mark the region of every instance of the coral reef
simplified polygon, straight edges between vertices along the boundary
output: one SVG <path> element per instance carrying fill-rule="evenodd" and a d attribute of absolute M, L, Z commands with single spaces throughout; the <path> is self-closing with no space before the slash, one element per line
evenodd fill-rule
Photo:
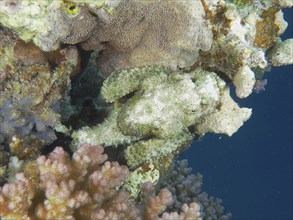
<path fill-rule="evenodd" d="M 219 198 L 209 197 L 207 193 L 201 191 L 202 179 L 202 175 L 198 173 L 196 175 L 192 174 L 192 169 L 188 165 L 187 160 L 178 160 L 173 162 L 171 169 L 167 172 L 165 174 L 160 183 L 160 187 L 164 187 L 168 188 L 171 192 L 173 197 L 173 201 L 172 205 L 168 206 L 168 210 L 176 210 L 186 203 L 188 204 L 194 202 L 200 205 L 201 209 L 201 215 L 204 220 L 211 219 L 225 220 L 231 218 L 231 213 L 224 214 L 224 209 L 221 204 L 222 202 Z"/>
<path fill-rule="evenodd" d="M 98 15 L 100 19 L 92 37 L 82 44 L 82 48 L 100 51 L 100 55 L 98 58 L 98 63 L 103 75 L 107 76 L 114 71 L 128 69 L 150 65 L 163 65 L 173 69 L 182 68 L 192 65 L 197 58 L 199 50 L 208 50 L 212 42 L 212 33 L 205 24 L 204 17 L 205 13 L 201 1 L 169 1 L 165 0 L 161 1 L 140 1 L 129 0 L 125 1 L 120 1 L 114 9 L 112 15 L 104 18 Z"/>
<path fill-rule="evenodd" d="M 16 31 L 21 39 L 27 42 L 31 40 L 44 51 L 52 51 L 58 49 L 61 43 L 70 44 L 75 44 L 84 40 L 87 39 L 91 32 L 96 26 L 96 18 L 89 11 L 86 7 L 70 1 L 57 0 L 51 1 L 44 1 L 26 0 L 22 1 L 14 0 L 4 0 L 0 2 L 0 21 L 3 25 Z"/>
<path fill-rule="evenodd" d="M 1 11 L 0 22 L 5 26 L 13 29 L 18 32 L 19 37 L 25 41 L 31 40 L 43 50 L 48 51 L 56 50 L 61 44 L 73 44 L 82 43 L 81 47 L 87 50 L 96 50 L 104 54 L 98 58 L 103 74 L 107 75 L 116 70 L 132 68 L 139 66 L 150 65 L 171 65 L 173 68 L 190 66 L 196 58 L 198 50 L 209 50 L 212 40 L 212 33 L 207 27 L 204 22 L 204 9 L 200 1 L 181 2 L 157 1 L 150 2 L 146 1 L 142 1 L 138 2 L 133 0 L 125 1 L 105 1 L 92 2 L 87 0 L 77 1 L 67 1 L 59 0 L 40 2 L 31 0 L 25 1 L 17 1 L 5 0 L 1 2 L 0 13 Z"/>
<path fill-rule="evenodd" d="M 250 116 L 252 110 L 244 108 L 239 108 L 229 96 L 229 90 L 224 81 L 219 78 L 216 74 L 198 69 L 187 74 L 182 73 L 172 72 L 162 67 L 151 67 L 137 68 L 127 71 L 121 71 L 112 73 L 104 82 L 101 93 L 105 100 L 109 102 L 116 102 L 116 106 L 107 121 L 95 127 L 89 128 L 84 128 L 72 134 L 77 146 L 82 143 L 109 145 L 129 144 L 125 154 L 128 164 L 133 167 L 153 158 L 161 157 L 176 151 L 191 141 L 193 137 L 188 129 L 193 126 L 196 131 L 201 134 L 208 132 L 225 133 L 231 136 Z"/>
<path fill-rule="evenodd" d="M 253 113 L 250 108 L 239 107 L 230 94 L 230 87 L 234 86 L 237 98 L 246 98 L 254 91 L 262 91 L 267 82 L 262 75 L 272 67 L 292 64 L 293 39 L 282 41 L 280 36 L 288 28 L 281 9 L 293 6 L 292 0 L 225 0 L 177 1 L 159 0 L 147 1 L 125 0 L 52 0 L 48 1 L 24 0 L 0 0 L 0 184 L 0 219 L 221 219 L 229 219 L 231 214 L 224 214 L 220 201 L 201 192 L 201 175 L 192 176 L 186 162 L 174 162 L 174 158 L 187 148 L 191 142 L 209 132 L 233 135 Z M 112 161 L 107 161 L 103 145 Z M 67 150 L 57 147 L 59 143 Z"/>
<path fill-rule="evenodd" d="M 277 65 L 275 60 L 271 58 L 267 59 L 266 56 L 271 57 L 276 57 L 278 52 L 269 52 L 272 47 L 280 48 L 282 54 L 286 54 L 290 53 L 286 46 L 280 47 L 280 35 L 284 32 L 287 27 L 287 23 L 283 19 L 282 7 L 292 7 L 292 2 L 288 1 L 287 2 L 271 0 L 265 1 L 260 0 L 252 1 L 227 1 L 227 3 L 207 0 L 203 0 L 204 5 L 208 21 L 213 32 L 213 36 L 214 40 L 210 51 L 201 51 L 198 60 L 194 63 L 193 67 L 201 67 L 206 70 L 212 71 L 217 73 L 228 82 L 233 82 L 236 88 L 236 95 L 240 98 L 245 98 L 251 94 L 256 79 L 260 80 L 263 74 L 267 69 L 269 65 Z M 284 62 L 283 65 L 292 64 L 289 60 Z M 290 44 L 289 42 L 283 44 Z"/>
<path fill-rule="evenodd" d="M 135 60 L 136 69 L 131 67 L 131 59 L 128 56 L 126 66 L 118 60 L 111 66 L 116 65 L 123 70 L 114 72 L 104 81 L 101 93 L 106 101 L 115 103 L 112 112 L 105 122 L 93 128 L 84 128 L 72 134 L 78 145 L 84 143 L 110 145 L 129 145 L 125 153 L 130 166 L 135 166 L 152 158 L 169 154 L 179 149 L 191 140 L 194 132 L 203 136 L 206 132 L 224 133 L 230 136 L 238 130 L 251 114 L 251 109 L 241 108 L 230 98 L 229 89 L 231 81 L 236 88 L 236 95 L 240 98 L 245 98 L 250 95 L 271 62 L 276 63 L 272 58 L 266 59 L 266 52 L 277 59 L 277 54 L 288 54 L 287 47 L 290 40 L 280 44 L 280 35 L 285 31 L 287 24 L 283 19 L 281 7 L 289 7 L 288 3 L 276 6 L 273 1 L 255 1 L 253 6 L 247 2 L 228 2 L 202 1 L 199 8 L 203 7 L 205 14 L 204 27 L 208 26 L 213 34 L 213 41 L 210 49 L 199 51 L 191 64 L 184 66 L 183 71 L 177 69 L 174 73 L 173 59 L 169 58 L 169 63 L 162 66 L 148 66 L 155 63 L 147 60 L 148 52 L 144 52 L 144 61 Z M 108 44 L 118 50 L 120 45 L 111 45 L 111 41 L 105 40 L 105 50 L 98 57 L 98 64 L 101 69 L 102 73 L 106 73 L 104 66 L 120 54 L 117 50 L 109 58 L 104 54 L 111 53 L 112 49 L 107 49 Z M 116 38 L 121 41 L 133 39 L 122 35 Z M 109 20 L 109 24 L 116 24 L 115 15 Z M 137 58 L 135 51 L 126 51 Z M 202 78 L 195 75 L 202 70 Z M 289 59 L 282 64 L 290 64 Z M 123 11 L 118 4 L 116 9 Z M 214 82 L 209 81 L 208 77 L 213 78 Z M 91 38 L 82 45 L 91 42 Z M 282 52 L 275 52 L 279 47 Z M 135 7 L 129 10 L 136 11 Z M 142 65 L 147 67 L 136 68 Z M 105 32 L 97 37 L 102 37 Z M 214 86 L 216 80 L 218 85 Z M 129 5 L 133 5 L 130 0 Z M 136 28 L 132 31 L 136 33 Z"/>
<path fill-rule="evenodd" d="M 61 147 L 57 147 L 48 157 L 40 156 L 34 163 L 36 169 L 16 174 L 14 182 L 5 184 L 0 190 L 0 213 L 1 219 L 91 219 L 168 219 L 172 216 L 178 219 L 201 219 L 200 206 L 194 202 L 189 205 L 183 204 L 181 213 L 163 213 L 167 206 L 172 203 L 172 196 L 170 192 L 167 188 L 162 188 L 156 197 L 152 184 L 148 183 L 144 184 L 142 191 L 141 202 L 136 205 L 132 204 L 129 193 L 121 186 L 128 174 L 128 167 L 119 165 L 117 162 L 111 162 L 107 161 L 107 155 L 103 153 L 103 148 L 99 146 L 95 146 L 83 145 L 74 153 L 71 160 Z M 158 216 L 162 214 L 162 218 Z"/>
<path fill-rule="evenodd" d="M 25 152 L 25 143 L 30 143 L 26 146 L 39 146 L 34 144 L 32 143 L 39 142 L 46 144 L 53 142 L 56 138 L 53 128 L 60 123 L 61 112 L 60 107 L 63 98 L 66 94 L 70 83 L 69 77 L 77 71 L 78 71 L 79 57 L 77 49 L 73 46 L 60 50 L 49 53 L 45 53 L 31 43 L 25 43 L 19 39 L 8 30 L 2 30 L 0 33 L 1 36 L 0 41 L 0 73 L 1 75 L 0 88 L 1 95 L 0 100 L 0 134 L 4 137 L 4 141 L 10 143 L 14 153 L 18 152 L 25 156 L 29 156 Z M 20 151 L 20 144 L 24 147 Z M 26 56 L 29 52 L 30 56 Z"/>

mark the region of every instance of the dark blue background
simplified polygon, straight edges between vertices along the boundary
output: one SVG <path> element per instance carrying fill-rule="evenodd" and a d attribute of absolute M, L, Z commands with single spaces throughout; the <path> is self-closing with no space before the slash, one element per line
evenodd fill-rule
<path fill-rule="evenodd" d="M 240 128 L 238 132 L 231 137 L 223 135 L 208 134 L 201 140 L 193 144 L 180 158 L 187 158 L 194 172 L 199 172 L 204 175 L 203 190 L 210 195 L 223 199 L 223 203 L 226 210 L 232 213 L 232 219 L 239 220 L 286 220 L 293 219 L 292 210 L 293 206 L 292 201 L 292 157 L 293 111 L 292 107 L 293 93 L 293 65 L 282 67 L 275 67 L 263 77 L 268 79 L 268 84 L 266 87 L 266 91 L 259 94 L 253 94 L 245 100 L 235 100 L 243 107 L 249 107 L 253 109 L 253 113 L 250 119 Z M 284 9 L 285 19 L 289 24 L 285 34 L 281 36 L 283 40 L 293 37 L 292 29 L 293 25 L 292 10 Z"/>

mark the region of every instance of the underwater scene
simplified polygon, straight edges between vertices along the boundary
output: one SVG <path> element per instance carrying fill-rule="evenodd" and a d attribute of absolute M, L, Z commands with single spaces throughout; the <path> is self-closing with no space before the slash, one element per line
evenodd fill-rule
<path fill-rule="evenodd" d="M 158 0 L 0 0 L 0 220 L 71 220 L 275 220 L 293 220 L 293 169 L 293 0 L 186 0 L 182 1 Z"/>

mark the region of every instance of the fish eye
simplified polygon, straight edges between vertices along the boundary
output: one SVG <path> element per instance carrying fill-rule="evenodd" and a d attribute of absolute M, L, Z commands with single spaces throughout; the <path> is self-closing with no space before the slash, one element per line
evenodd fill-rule
<path fill-rule="evenodd" d="M 67 4 L 66 11 L 67 13 L 71 15 L 74 15 L 78 13 L 79 11 L 79 7 L 76 5 L 72 3 L 68 5 Z"/>

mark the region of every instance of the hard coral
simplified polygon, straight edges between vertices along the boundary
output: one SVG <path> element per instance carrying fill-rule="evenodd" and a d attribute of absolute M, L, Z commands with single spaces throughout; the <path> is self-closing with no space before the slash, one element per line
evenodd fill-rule
<path fill-rule="evenodd" d="M 119 2 L 114 8 L 110 16 L 104 17 L 97 14 L 99 18 L 98 25 L 93 34 L 88 40 L 81 44 L 84 49 L 101 51 L 98 59 L 98 63 L 104 76 L 107 76 L 114 71 L 149 65 L 162 65 L 167 66 L 173 69 L 188 67 L 194 63 L 198 55 L 198 50 L 208 50 L 212 42 L 212 34 L 205 24 L 204 18 L 205 14 L 201 1 L 170 1 L 166 0 L 144 1 L 127 0 Z"/>
<path fill-rule="evenodd" d="M 287 29 L 287 23 L 283 18 L 282 7 L 292 7 L 292 2 L 288 1 L 270 0 L 265 1 L 261 0 L 256 0 L 252 1 L 246 0 L 238 0 L 220 1 L 202 0 L 207 16 L 207 21 L 213 33 L 213 43 L 210 51 L 201 51 L 199 56 L 192 68 L 202 67 L 203 69 L 215 72 L 228 82 L 233 82 L 236 88 L 236 95 L 240 98 L 245 98 L 252 93 L 255 79 L 261 79 L 261 77 L 268 67 L 269 61 L 274 65 L 285 65 L 293 62 L 288 57 L 282 62 L 278 57 L 278 53 L 269 51 L 273 47 L 286 57 L 290 52 L 280 45 L 280 35 Z"/>
<path fill-rule="evenodd" d="M 177 160 L 173 162 L 172 167 L 164 175 L 159 183 L 160 187 L 165 187 L 169 189 L 172 193 L 174 202 L 168 207 L 168 211 L 174 211 L 181 207 L 185 204 L 189 204 L 193 202 L 196 204 L 200 205 L 201 217 L 205 220 L 213 219 L 222 220 L 226 220 L 231 219 L 231 213 L 225 213 L 224 208 L 220 199 L 208 196 L 207 192 L 202 192 L 201 186 L 203 177 L 199 173 L 195 175 L 192 172 L 192 168 L 188 167 L 188 160 Z M 172 219 L 177 219 L 177 217 L 171 218 Z"/>
<path fill-rule="evenodd" d="M 71 160 L 61 147 L 57 147 L 48 157 L 42 156 L 37 159 L 37 181 L 33 182 L 29 173 L 26 173 L 26 176 L 22 173 L 17 174 L 15 182 L 5 184 L 0 190 L 0 216 L 2 220 L 9 219 L 122 219 L 131 219 L 135 220 L 142 219 L 162 219 L 158 216 L 163 213 L 166 208 L 172 201 L 172 195 L 168 189 L 162 189 L 156 197 L 152 186 L 149 182 L 142 188 L 142 200 L 141 204 L 131 204 L 129 193 L 122 188 L 119 189 L 128 174 L 128 168 L 120 165 L 116 162 L 104 161 L 108 158 L 103 152 L 103 148 L 99 146 L 82 145 L 73 155 Z M 186 219 L 191 216 L 197 217 L 193 219 L 200 219 L 199 205 L 195 204 L 185 205 L 183 207 L 183 212 L 179 215 Z M 166 213 L 161 217 L 164 219 L 171 214 Z"/>

